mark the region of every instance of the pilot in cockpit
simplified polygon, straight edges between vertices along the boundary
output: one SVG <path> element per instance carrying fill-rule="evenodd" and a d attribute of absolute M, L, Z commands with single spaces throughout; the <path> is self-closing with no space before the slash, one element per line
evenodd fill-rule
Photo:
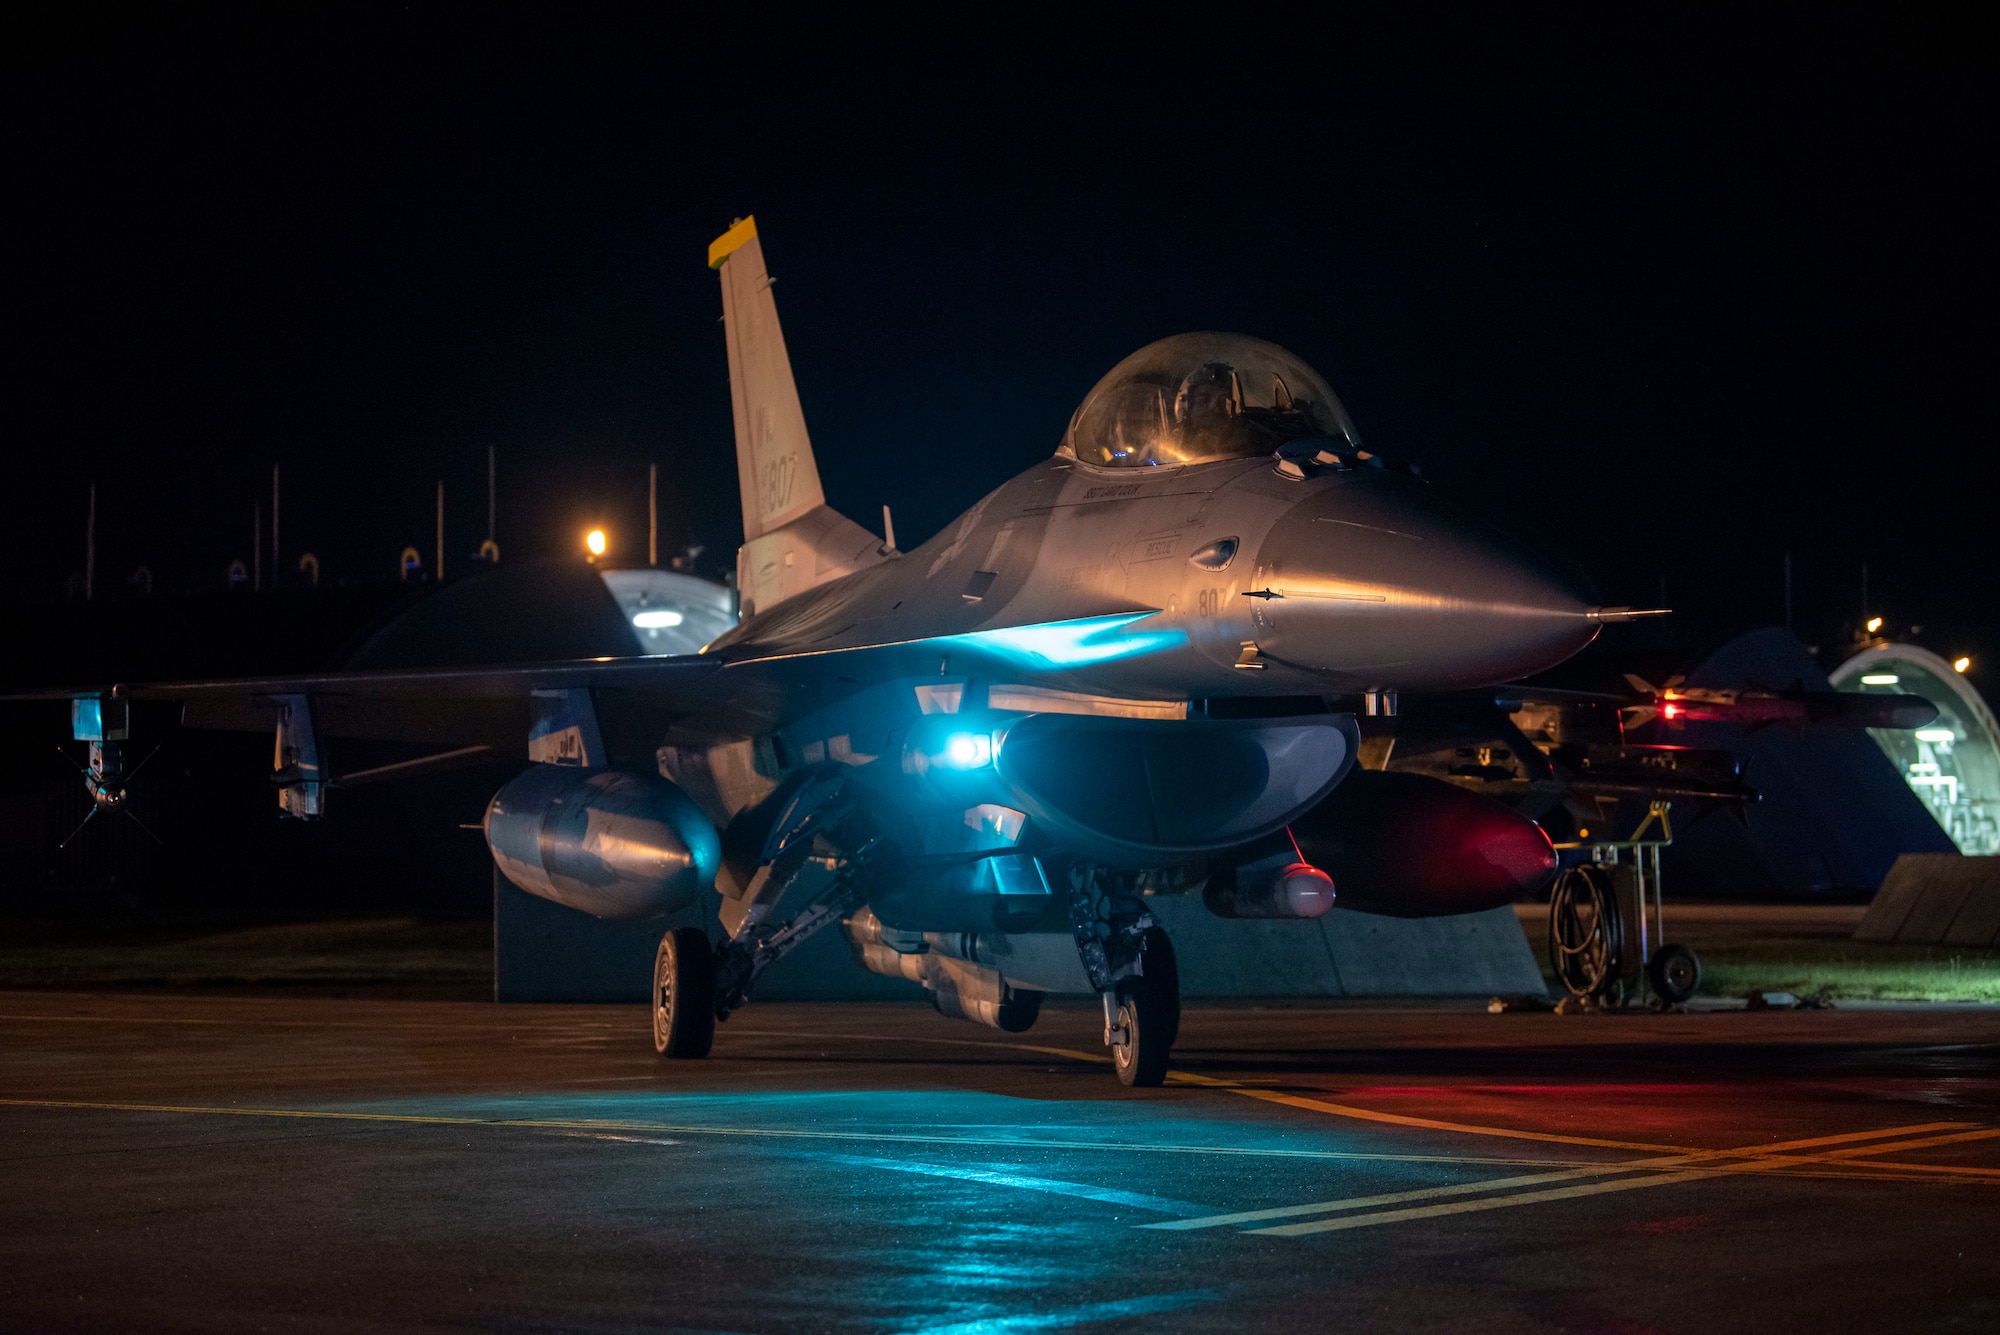
<path fill-rule="evenodd" d="M 1234 433 L 1241 408 L 1237 378 L 1229 365 L 1218 361 L 1199 365 L 1183 379 L 1174 399 L 1174 413 L 1185 457 L 1201 457 Z"/>

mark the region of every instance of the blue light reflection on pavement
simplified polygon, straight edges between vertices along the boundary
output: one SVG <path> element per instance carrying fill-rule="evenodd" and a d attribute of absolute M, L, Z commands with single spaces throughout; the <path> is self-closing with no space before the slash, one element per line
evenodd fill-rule
<path fill-rule="evenodd" d="M 1144 1223 L 1296 1202 L 1302 1192 L 1329 1196 L 1442 1184 L 1463 1173 L 1450 1159 L 1432 1163 L 1374 1127 L 1271 1120 L 1261 1105 L 1096 1099 L 1039 1099 L 963 1089 L 874 1089 L 795 1092 L 761 1088 L 738 1092 L 633 1090 L 503 1095 L 451 1094 L 320 1105 L 330 1112 L 500 1123 L 484 1154 L 539 1174 L 548 1217 L 641 1226 L 669 1237 L 692 1225 L 713 1240 L 737 1238 L 743 1263 L 785 1275 L 757 1297 L 764 1328 L 834 1327 L 1032 1333 L 1086 1327 L 1240 1299 L 1239 1283 L 1161 1293 L 1137 1292 L 1200 1255 L 1233 1243 L 1223 1233 L 1142 1233 Z M 517 1133 L 579 1146 L 553 1173 Z"/>
<path fill-rule="evenodd" d="M 1200 1289 L 1150 1295 L 1117 1301 L 1093 1303 L 1050 1312 L 981 1318 L 947 1325 L 910 1328 L 909 1335 L 1013 1335 L 1170 1312 L 1221 1299 L 1225 1295 L 1215 1290 Z"/>
<path fill-rule="evenodd" d="M 976 1091 L 937 1090 L 751 1091 L 722 1093 L 598 1092 L 520 1095 L 435 1095 L 317 1105 L 332 1112 L 449 1117 L 498 1122 L 556 1121 L 601 1124 L 608 1130 L 825 1140 L 939 1142 L 987 1151 L 1017 1147 L 1020 1152 L 1058 1152 L 1097 1149 L 1148 1156 L 1181 1154 L 1335 1160 L 1382 1150 L 1411 1151 L 1407 1142 L 1388 1144 L 1379 1133 L 1353 1124 L 1273 1122 L 1253 1104 L 1206 1109 L 1208 1116 L 1190 1117 L 1181 1106 L 1105 1100 L 1051 1102 Z"/>
<path fill-rule="evenodd" d="M 1210 1207 L 1174 1199 L 1028 1175 L 1015 1170 L 1021 1165 L 992 1165 L 970 1168 L 861 1156 L 833 1154 L 810 1154 L 797 1157 L 882 1170 L 949 1178 L 1083 1198 L 1187 1218 L 1198 1218 L 1214 1213 Z"/>
<path fill-rule="evenodd" d="M 1133 1268 L 1136 1255 L 1155 1255 L 1154 1239 L 1217 1236 L 1137 1233 L 1136 1225 L 1294 1199 L 1298 1169 L 1346 1176 L 1350 1162 L 1289 1156 L 1371 1149 L 1368 1137 L 1334 1127 L 1284 1126 L 1226 1106 L 1191 1117 L 1186 1106 L 1094 1099 L 1047 1101 L 974 1090 L 899 1090 L 459 1094 L 341 1103 L 339 1112 L 545 1124 L 520 1130 L 574 1144 L 602 1141 L 601 1152 L 565 1158 L 544 1187 L 550 1218 L 652 1220 L 646 1228 L 674 1230 L 680 1222 L 769 1240 L 754 1249 L 759 1266 L 780 1252 L 797 1281 L 768 1287 L 760 1300 L 769 1328 L 798 1327 L 840 1312 L 838 1328 L 1027 1335 L 1123 1322 L 1224 1301 L 1235 1291 L 1229 1284 L 1152 1293 L 1163 1275 Z M 492 1152 L 512 1157 L 519 1140 L 498 1125 Z M 526 1151 L 518 1163 L 541 1163 L 540 1151 Z"/>

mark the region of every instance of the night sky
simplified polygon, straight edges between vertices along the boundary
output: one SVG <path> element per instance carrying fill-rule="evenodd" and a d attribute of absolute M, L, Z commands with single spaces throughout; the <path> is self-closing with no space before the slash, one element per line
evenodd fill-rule
<path fill-rule="evenodd" d="M 503 555 L 573 553 L 588 522 L 643 559 L 645 464 L 661 466 L 663 546 L 702 542 L 719 574 L 740 538 L 718 289 L 704 247 L 739 214 L 757 215 L 829 501 L 872 529 L 887 501 L 906 549 L 1054 447 L 1076 402 L 1113 362 L 1148 340 L 1194 328 L 1236 329 L 1282 343 L 1322 370 L 1368 442 L 1567 560 L 1607 603 L 1671 602 L 1694 623 L 1743 628 L 1781 618 L 1781 552 L 1795 552 L 1801 632 L 1834 644 L 1860 616 L 1864 560 L 1876 611 L 1942 651 L 2000 655 L 1994 468 L 1993 50 L 1975 30 L 1886 10 L 1846 28 L 1809 10 L 1757 23 L 1657 9 L 1648 28 L 1593 29 L 1578 15 L 1356 26 L 1284 10 L 1012 10 L 1004 27 L 964 16 L 801 22 L 787 6 L 706 23 L 649 11 L 327 12 L 320 17 L 69 15 L 5 40 L 7 277 L 0 552 L 9 600 L 53 601 L 82 564 L 86 485 L 99 483 L 99 592 L 147 565 L 163 593 L 220 588 L 230 559 L 250 559 L 251 508 L 284 468 L 283 567 L 310 548 L 332 581 L 390 580 L 404 544 L 430 553 L 434 483 L 446 484 L 451 574 L 485 537 L 485 450 L 497 449 Z"/>

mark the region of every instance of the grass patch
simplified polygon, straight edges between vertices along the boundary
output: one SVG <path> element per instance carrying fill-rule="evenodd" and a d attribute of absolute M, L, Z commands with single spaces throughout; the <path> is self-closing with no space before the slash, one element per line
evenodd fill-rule
<path fill-rule="evenodd" d="M 1967 948 L 1760 937 L 1707 939 L 1691 935 L 1687 943 L 1702 957 L 1702 994 L 1716 997 L 1741 996 L 1754 991 L 1782 991 L 1802 996 L 1823 993 L 1847 999 L 1953 1002 L 2000 1002 L 2000 952 Z"/>
<path fill-rule="evenodd" d="M 492 975 L 492 926 L 484 922 L 438 924 L 398 918 L 275 925 L 196 935 L 116 941 L 57 941 L 0 945 L 0 987 L 56 988 L 189 987 L 315 989 L 448 996 L 490 996 Z"/>
<path fill-rule="evenodd" d="M 1859 914 L 1778 911 L 1762 917 L 1703 911 L 1703 906 L 1669 905 L 1667 937 L 1693 948 L 1703 963 L 1700 995 L 1712 998 L 1743 997 L 1752 992 L 1786 992 L 1801 997 L 1819 995 L 1856 1000 L 2000 1003 L 2000 949 L 1857 942 L 1851 936 Z M 1562 992 L 1546 960 L 1546 919 L 1524 915 L 1524 925 L 1552 992 Z"/>

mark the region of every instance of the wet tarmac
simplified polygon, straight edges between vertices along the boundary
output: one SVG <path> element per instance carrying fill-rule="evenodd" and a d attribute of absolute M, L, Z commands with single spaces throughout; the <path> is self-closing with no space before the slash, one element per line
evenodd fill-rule
<path fill-rule="evenodd" d="M 950 1331 L 1296 1330 L 1665 1332 L 2000 1329 L 2000 1010 L 1964 1007 L 1679 1015 L 1488 1015 L 1474 1005 L 1189 1009 L 1169 1086 L 1128 1092 L 1108 1073 L 1091 1009 L 1053 1009 L 1025 1036 L 987 1031 L 906 1005 L 751 1006 L 722 1029 L 711 1061 L 662 1063 L 638 1007 L 503 1007 L 479 1003 L 0 992 L 0 1329 Z"/>

